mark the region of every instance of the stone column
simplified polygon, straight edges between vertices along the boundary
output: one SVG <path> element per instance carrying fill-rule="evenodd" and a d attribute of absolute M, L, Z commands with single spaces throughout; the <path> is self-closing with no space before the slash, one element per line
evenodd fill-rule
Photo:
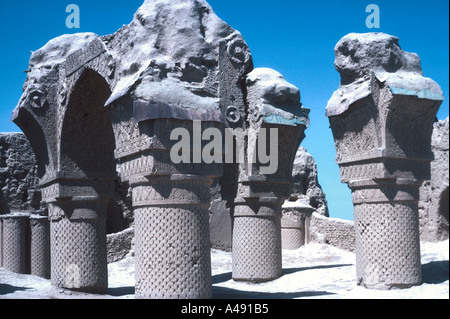
<path fill-rule="evenodd" d="M 194 161 L 193 156 L 202 155 L 201 149 L 205 144 L 198 135 L 208 128 L 216 128 L 221 135 L 223 131 L 223 124 L 219 122 L 195 122 L 190 119 L 181 120 L 172 118 L 150 118 L 159 114 L 151 112 L 152 108 L 162 106 L 167 110 L 176 111 L 171 105 L 154 104 L 143 101 L 126 101 L 110 106 L 116 134 L 117 145 L 115 154 L 119 164 L 120 179 L 129 184 L 132 191 L 132 201 L 135 221 L 136 299 L 203 299 L 212 297 L 212 289 L 209 224 L 210 186 L 214 178 L 222 175 L 222 163 L 207 163 L 202 159 Z M 189 160 L 178 161 L 171 156 L 172 149 L 179 140 L 180 136 L 170 139 L 172 132 L 177 128 L 186 134 L 187 141 L 182 152 Z M 220 148 L 220 157 L 224 154 Z"/>
<path fill-rule="evenodd" d="M 29 259 L 28 255 L 29 251 L 28 239 L 29 215 L 17 213 L 18 214 L 10 214 L 2 216 L 3 224 L 3 266 L 5 269 L 18 274 L 25 274 L 29 272 Z"/>
<path fill-rule="evenodd" d="M 354 211 L 357 276 L 358 284 L 370 288 L 396 288 L 408 287 L 422 283 L 418 209 L 418 189 L 420 185 L 412 181 L 408 186 L 400 181 L 390 180 L 385 183 L 378 183 L 361 185 L 361 183 L 351 183 Z"/>
<path fill-rule="evenodd" d="M 210 254 L 208 198 L 209 187 L 211 179 L 198 176 L 179 175 L 152 178 L 146 183 L 133 183 L 133 202 L 135 217 L 136 298 L 179 299 L 203 299 L 212 297 L 211 266 Z"/>
<path fill-rule="evenodd" d="M 91 293 L 104 293 L 108 285 L 106 242 L 106 210 L 108 201 L 95 198 L 74 198 L 68 201 L 56 201 L 49 204 L 51 239 L 51 280 L 53 286 L 66 288 Z"/>
<path fill-rule="evenodd" d="M 257 200 L 249 201 L 236 201 L 235 204 L 233 217 L 232 266 L 233 271 L 232 275 L 234 280 L 241 281 L 261 282 L 273 280 L 282 275 L 281 234 L 281 203 L 275 199 L 273 201 L 261 202 Z"/>
<path fill-rule="evenodd" d="M 295 155 L 300 143 L 305 136 L 304 131 L 308 125 L 308 110 L 301 107 L 299 90 L 294 86 L 286 82 L 279 73 L 269 69 L 256 69 L 247 75 L 246 83 L 248 93 L 247 100 L 249 107 L 248 129 L 246 133 L 246 138 L 242 138 L 239 131 L 234 131 L 237 142 L 245 150 L 236 149 L 246 157 L 240 163 L 236 197 L 232 203 L 233 231 L 232 253 L 233 257 L 233 279 L 237 281 L 261 282 L 273 280 L 282 275 L 281 208 L 284 201 L 290 194 L 292 186 L 292 167 Z M 275 105 L 283 105 L 283 109 L 278 109 Z"/>
<path fill-rule="evenodd" d="M 431 149 L 431 136 L 434 119 L 443 98 L 439 87 L 433 80 L 423 77 L 418 56 L 400 50 L 397 38 L 381 33 L 371 34 L 351 34 L 340 40 L 335 49 L 337 70 L 341 73 L 342 83 L 329 102 L 327 111 L 336 146 L 336 160 L 340 167 L 341 181 L 348 184 L 352 192 L 356 238 L 357 284 L 365 287 L 383 289 L 407 287 L 422 284 L 418 212 L 419 188 L 423 180 L 430 177 L 430 161 L 434 158 Z"/>
<path fill-rule="evenodd" d="M 48 279 L 50 278 L 50 226 L 48 218 L 49 217 L 43 216 L 32 215 L 30 218 L 31 248 L 30 246 L 31 256 L 31 275 L 33 275 Z"/>
<path fill-rule="evenodd" d="M 306 233 L 307 228 L 305 227 L 306 221 L 315 209 L 307 203 L 300 200 L 295 201 L 285 201 L 282 207 L 281 232 L 282 240 L 282 249 L 295 250 L 307 244 L 307 237 L 309 237 Z"/>
<path fill-rule="evenodd" d="M 82 179 L 60 178 L 51 183 L 42 186 L 42 193 L 49 206 L 51 262 L 51 282 L 53 286 L 91 293 L 105 293 L 108 285 L 106 233 L 106 223 L 107 209 L 114 183 L 112 179 Z"/>

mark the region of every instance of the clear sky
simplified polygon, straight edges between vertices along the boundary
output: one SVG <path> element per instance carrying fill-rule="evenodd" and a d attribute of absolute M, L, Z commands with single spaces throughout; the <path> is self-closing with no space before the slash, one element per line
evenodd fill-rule
<path fill-rule="evenodd" d="M 424 75 L 433 79 L 440 84 L 446 98 L 438 114 L 438 119 L 445 119 L 449 112 L 449 0 L 320 0 L 314 1 L 292 0 L 208 0 L 216 14 L 233 27 L 241 32 L 251 50 L 255 67 L 270 67 L 283 74 L 287 80 L 301 89 L 303 106 L 311 109 L 311 125 L 306 132 L 307 136 L 302 144 L 314 157 L 318 167 L 319 181 L 327 196 L 331 217 L 353 220 L 353 210 L 350 191 L 346 185 L 340 183 L 339 169 L 335 162 L 335 149 L 328 120 L 325 116 L 325 109 L 328 100 L 339 85 L 339 75 L 334 68 L 334 46 L 342 37 L 351 32 L 384 32 L 398 37 L 403 50 L 417 53 L 421 58 Z M 38 49 L 51 39 L 65 33 L 92 32 L 102 35 L 114 33 L 124 24 L 130 23 L 137 8 L 142 4 L 144 0 L 77 0 L 61 1 L 18 0 L 0 2 L 0 34 L 2 41 L 0 53 L 0 132 L 15 132 L 21 130 L 10 121 L 10 116 L 22 93 L 22 86 L 27 76 L 22 72 L 27 69 L 30 52 Z M 65 8 L 72 3 L 80 6 L 80 29 L 67 29 L 65 22 L 67 15 Z M 368 29 L 365 22 L 368 15 L 365 11 L 368 4 L 376 4 L 380 9 L 380 29 Z"/>

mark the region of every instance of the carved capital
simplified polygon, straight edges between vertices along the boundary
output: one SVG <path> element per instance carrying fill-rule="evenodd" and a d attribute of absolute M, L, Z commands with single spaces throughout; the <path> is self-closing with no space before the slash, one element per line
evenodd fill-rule
<path fill-rule="evenodd" d="M 88 178 L 59 172 L 53 180 L 48 180 L 45 184 L 41 184 L 42 200 L 50 202 L 56 199 L 67 199 L 67 198 L 88 196 L 93 197 L 111 197 L 114 192 L 115 179 L 111 178 Z"/>
<path fill-rule="evenodd" d="M 149 178 L 147 182 L 143 182 L 132 185 L 132 195 L 133 207 L 159 207 L 166 206 L 175 207 L 188 206 L 192 205 L 209 207 L 210 193 L 209 187 L 213 178 L 189 175 L 173 175 L 171 176 L 153 177 Z"/>
<path fill-rule="evenodd" d="M 367 203 L 386 203 L 419 201 L 419 192 L 420 182 L 412 180 L 404 180 L 398 179 L 396 180 L 362 181 L 349 183 L 349 186 L 352 190 L 352 196 L 353 204 L 356 205 Z"/>
<path fill-rule="evenodd" d="M 336 150 L 336 161 L 341 169 L 341 181 L 347 183 L 360 180 L 397 179 L 423 180 L 429 178 L 430 172 L 429 164 L 433 157 L 431 150 L 431 136 L 435 117 L 443 98 L 441 89 L 433 80 L 423 77 L 418 56 L 400 50 L 397 38 L 384 34 L 350 34 L 342 39 L 336 47 L 336 65 L 342 80 L 340 88 L 336 91 L 328 103 L 327 110 Z M 349 42 L 354 44 L 352 48 L 348 49 Z M 391 57 L 387 61 L 384 57 Z"/>
<path fill-rule="evenodd" d="M 60 220 L 66 218 L 72 221 L 77 220 L 106 220 L 107 214 L 107 205 L 110 198 L 106 197 L 86 196 L 76 196 L 71 198 L 66 198 L 56 199 L 48 203 L 49 211 L 49 219 L 55 222 Z"/>

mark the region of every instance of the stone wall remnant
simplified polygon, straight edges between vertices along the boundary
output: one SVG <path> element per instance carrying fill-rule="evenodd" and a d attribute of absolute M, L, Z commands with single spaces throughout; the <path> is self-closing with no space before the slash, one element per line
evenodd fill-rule
<path fill-rule="evenodd" d="M 424 241 L 439 241 L 448 239 L 449 235 L 449 118 L 445 119 L 434 124 L 432 139 L 432 151 L 434 155 L 434 159 L 431 163 L 431 179 L 424 181 L 420 189 L 419 213 L 420 231 L 420 238 Z"/>
<path fill-rule="evenodd" d="M 311 242 L 331 245 L 340 249 L 353 252 L 355 251 L 355 229 L 353 221 L 330 217 L 326 217 L 320 214 L 313 212 L 306 224 L 306 230 L 308 238 L 307 243 Z"/>
<path fill-rule="evenodd" d="M 434 157 L 431 151 L 431 135 L 436 114 L 443 100 L 442 91 L 436 82 L 423 76 L 418 55 L 405 52 L 398 45 L 398 38 L 383 33 L 351 34 L 342 38 L 335 47 L 335 66 L 341 77 L 341 85 L 331 98 L 326 109 L 335 141 L 336 161 L 340 168 L 342 182 L 347 183 L 352 191 L 356 237 L 357 279 L 358 284 L 371 288 L 407 287 L 422 284 L 420 253 L 418 203 L 419 199 L 419 187 L 424 179 L 430 179 L 430 163 Z"/>
<path fill-rule="evenodd" d="M 41 203 L 41 194 L 39 186 L 39 179 L 37 175 L 37 167 L 34 153 L 26 137 L 23 133 L 0 133 L 0 214 L 8 214 L 12 212 L 45 212 L 45 208 Z"/>

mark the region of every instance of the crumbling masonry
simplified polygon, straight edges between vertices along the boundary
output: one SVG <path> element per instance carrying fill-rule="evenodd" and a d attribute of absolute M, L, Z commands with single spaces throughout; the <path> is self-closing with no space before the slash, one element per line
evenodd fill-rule
<path fill-rule="evenodd" d="M 53 286 L 103 294 L 108 286 L 106 229 L 107 215 L 118 181 L 130 189 L 135 228 L 136 298 L 212 298 L 209 216 L 211 183 L 218 181 L 220 196 L 231 212 L 232 232 L 233 280 L 260 282 L 276 279 L 282 275 L 281 255 L 284 237 L 287 249 L 304 245 L 305 219 L 312 207 L 291 196 L 294 158 L 309 124 L 309 111 L 300 103 L 300 91 L 274 70 L 263 68 L 254 69 L 250 50 L 239 32 L 220 20 L 204 0 L 146 0 L 130 23 L 111 35 L 101 36 L 91 33 L 64 35 L 49 41 L 44 47 L 32 53 L 23 94 L 11 118 L 25 133 L 35 153 L 42 200 L 48 207 L 48 217 L 12 214 L 0 217 L 0 265 L 14 272 L 31 273 L 50 278 Z M 352 190 L 355 213 L 357 272 L 358 283 L 367 287 L 404 287 L 421 283 L 418 213 L 419 186 L 430 174 L 432 124 L 442 100 L 442 92 L 435 82 L 422 76 L 419 57 L 401 50 L 395 37 L 376 33 L 346 36 L 336 46 L 336 67 L 341 75 L 341 85 L 330 100 L 326 110 L 334 137 L 341 178 Z M 210 148 L 215 134 L 231 139 L 232 143 Z M 172 151 L 181 144 L 175 132 L 186 132 L 189 138 L 183 141 L 182 154 Z M 263 147 L 277 158 L 261 156 Z M 295 234 L 295 239 L 288 243 L 289 234 Z M 33 250 L 30 257 L 23 252 Z"/>
<path fill-rule="evenodd" d="M 329 101 L 326 111 L 334 137 L 336 149 L 336 160 L 340 168 L 342 182 L 347 183 L 352 191 L 355 227 L 357 279 L 358 284 L 372 288 L 405 287 L 422 284 L 418 210 L 419 188 L 423 180 L 430 178 L 430 163 L 434 157 L 431 151 L 431 135 L 436 114 L 443 99 L 441 89 L 433 80 L 423 77 L 419 57 L 415 54 L 404 52 L 398 44 L 398 38 L 381 33 L 349 34 L 339 41 L 335 49 L 336 58 L 335 65 L 341 76 L 341 85 Z"/>
<path fill-rule="evenodd" d="M 288 83 L 277 73 L 268 69 L 254 70 L 249 49 L 240 34 L 218 18 L 204 0 L 146 1 L 136 13 L 132 22 L 111 35 L 101 37 L 91 33 L 64 35 L 54 39 L 32 54 L 23 95 L 13 114 L 13 120 L 27 136 L 36 156 L 43 200 L 48 204 L 50 227 L 52 285 L 89 292 L 104 293 L 107 287 L 106 224 L 107 209 L 114 192 L 115 181 L 119 179 L 131 188 L 136 240 L 136 298 L 208 298 L 212 296 L 209 226 L 210 185 L 214 178 L 225 176 L 221 181 L 221 194 L 234 208 L 235 263 L 233 273 L 237 279 L 260 281 L 276 278 L 281 275 L 280 217 L 282 203 L 289 194 L 293 158 L 308 124 L 308 112 L 302 108 L 298 89 Z M 171 158 L 171 152 L 177 141 L 171 134 L 182 127 L 192 137 L 214 127 L 223 136 L 245 131 L 244 145 L 238 145 L 243 152 L 241 160 L 205 162 L 196 160 L 208 141 L 192 139 L 187 143 L 189 147 L 188 160 L 176 164 Z M 277 142 L 283 149 L 279 169 L 267 176 L 260 172 L 261 163 L 252 161 L 260 138 L 270 147 L 274 143 L 263 132 L 278 128 Z M 270 273 L 253 268 L 256 259 L 270 268 Z M 215 155 L 222 159 L 226 150 L 222 147 L 214 150 Z M 239 251 L 240 246 L 251 251 Z"/>

